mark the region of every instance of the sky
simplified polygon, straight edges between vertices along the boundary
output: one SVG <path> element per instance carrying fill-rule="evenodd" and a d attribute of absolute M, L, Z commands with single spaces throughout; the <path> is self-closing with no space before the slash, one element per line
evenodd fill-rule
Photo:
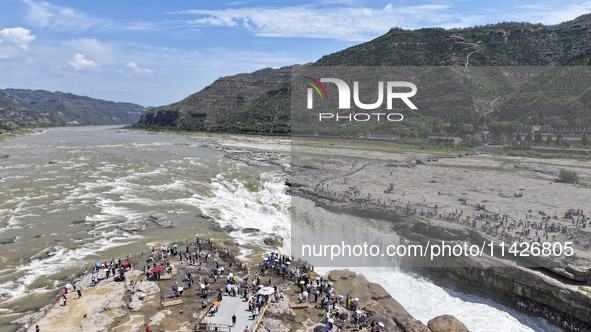
<path fill-rule="evenodd" d="M 490 1 L 464 0 L 413 1 L 407 0 L 350 0 L 278 1 L 172 0 L 113 0 L 91 1 L 67 0 L 2 0 L 0 7 L 0 88 L 20 88 L 67 92 L 107 100 L 131 102 L 147 106 L 158 106 L 176 102 L 202 89 L 219 77 L 258 70 L 267 67 L 278 68 L 283 66 L 313 62 L 323 56 L 376 38 L 394 27 L 413 29 L 428 27 L 458 28 L 506 21 L 557 24 L 591 12 L 591 1 L 503 0 Z"/>

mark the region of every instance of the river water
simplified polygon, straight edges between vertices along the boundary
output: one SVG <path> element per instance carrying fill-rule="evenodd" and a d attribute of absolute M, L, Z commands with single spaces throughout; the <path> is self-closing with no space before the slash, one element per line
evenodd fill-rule
<path fill-rule="evenodd" d="M 21 137 L 0 143 L 0 155 L 10 155 L 0 163 L 0 331 L 9 331 L 8 322 L 48 302 L 68 277 L 83 270 L 96 262 L 148 250 L 153 246 L 182 240 L 196 236 L 211 237 L 222 236 L 210 229 L 211 221 L 200 216 L 205 213 L 223 226 L 230 225 L 237 229 L 229 232 L 229 237 L 244 248 L 241 254 L 245 260 L 256 261 L 265 247 L 262 240 L 271 234 L 289 240 L 291 234 L 289 212 L 291 197 L 286 193 L 282 171 L 277 167 L 250 166 L 224 157 L 223 153 L 203 147 L 203 141 L 195 137 L 160 135 L 120 130 L 113 127 L 48 128 L 44 133 Z M 363 270 L 370 280 L 379 282 L 416 317 L 424 321 L 443 313 L 456 314 L 472 331 L 511 330 L 516 331 L 553 330 L 543 319 L 529 317 L 487 300 L 446 290 L 423 279 L 388 270 Z M 173 228 L 161 228 L 147 220 L 152 213 L 165 213 L 174 224 Z M 135 232 L 123 230 L 121 225 L 146 225 L 145 231 Z M 244 233 L 239 230 L 248 227 L 260 229 L 255 233 Z M 328 214 L 319 210 L 314 215 Z"/>

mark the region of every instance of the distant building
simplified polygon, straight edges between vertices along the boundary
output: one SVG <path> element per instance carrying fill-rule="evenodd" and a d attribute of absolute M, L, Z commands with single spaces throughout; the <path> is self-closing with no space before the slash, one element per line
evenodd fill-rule
<path fill-rule="evenodd" d="M 443 136 L 429 136 L 428 139 L 428 144 L 451 144 L 455 145 L 459 144 L 463 141 L 461 137 Z"/>
<path fill-rule="evenodd" d="M 487 143 L 490 145 L 501 145 L 505 144 L 514 140 L 516 140 L 516 134 L 502 135 L 497 135 L 491 134 L 489 135 L 488 136 Z M 524 139 L 523 135 L 521 139 Z"/>

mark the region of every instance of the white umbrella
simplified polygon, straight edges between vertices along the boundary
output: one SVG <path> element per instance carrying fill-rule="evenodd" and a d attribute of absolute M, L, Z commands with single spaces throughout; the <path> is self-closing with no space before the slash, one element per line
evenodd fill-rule
<path fill-rule="evenodd" d="M 227 284 L 226 287 L 226 288 L 229 292 L 232 288 L 232 285 L 231 284 Z"/>
<path fill-rule="evenodd" d="M 65 285 L 65 288 L 69 291 L 71 291 L 73 288 L 72 284 L 69 283 Z"/>
<path fill-rule="evenodd" d="M 180 292 L 183 291 L 184 288 L 182 287 L 178 287 L 177 290 L 178 291 Z"/>
<path fill-rule="evenodd" d="M 202 283 L 201 285 L 200 283 L 200 288 L 205 289 L 205 285 Z"/>
<path fill-rule="evenodd" d="M 307 298 L 309 294 L 307 293 L 309 292 L 305 291 L 303 292 L 302 293 L 302 297 Z"/>
<path fill-rule="evenodd" d="M 384 323 L 380 322 L 378 324 L 379 326 L 384 327 L 385 326 Z"/>
<path fill-rule="evenodd" d="M 270 295 L 274 293 L 274 288 L 272 287 L 262 287 L 257 293 L 257 294 L 264 295 Z"/>
<path fill-rule="evenodd" d="M 334 320 L 331 318 L 330 318 L 326 321 L 329 323 L 334 323 Z"/>

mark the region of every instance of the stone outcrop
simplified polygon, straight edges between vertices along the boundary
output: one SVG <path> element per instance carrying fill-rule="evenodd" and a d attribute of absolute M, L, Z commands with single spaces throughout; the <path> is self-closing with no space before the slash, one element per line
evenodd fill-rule
<path fill-rule="evenodd" d="M 281 246 L 283 242 L 283 238 L 277 235 L 272 235 L 263 239 L 264 244 L 271 246 Z"/>
<path fill-rule="evenodd" d="M 171 221 L 169 220 L 165 214 L 151 214 L 149 217 L 151 221 L 155 222 L 158 226 L 165 228 L 172 227 L 173 225 Z"/>
<path fill-rule="evenodd" d="M 151 300 L 158 299 L 160 293 L 160 289 L 156 281 L 152 281 L 143 280 L 136 284 L 133 290 L 133 294 L 130 301 L 127 305 L 131 311 L 140 311 L 143 305 Z"/>
<path fill-rule="evenodd" d="M 328 275 L 328 279 L 332 281 L 337 281 L 341 279 L 344 279 L 355 278 L 357 274 L 353 271 L 351 271 L 347 269 L 343 270 L 338 270 L 330 271 Z"/>
<path fill-rule="evenodd" d="M 117 227 L 124 231 L 131 232 L 145 231 L 146 229 L 146 224 L 144 223 L 130 222 L 126 222 L 128 223 L 124 223 L 117 225 Z"/>
<path fill-rule="evenodd" d="M 417 320 L 404 309 L 404 307 L 399 303 L 379 284 L 369 282 L 363 275 L 357 275 L 353 272 L 348 270 L 330 271 L 329 280 L 335 280 L 335 286 L 341 295 L 348 295 L 354 298 L 359 298 L 359 305 L 363 310 L 374 312 L 372 319 L 377 322 L 382 322 L 385 326 L 385 331 L 392 331 L 401 330 L 407 332 L 429 332 L 429 329 L 421 321 Z"/>
<path fill-rule="evenodd" d="M 442 315 L 431 319 L 428 323 L 428 328 L 433 332 L 451 332 L 449 331 L 458 332 L 469 332 L 466 326 L 455 317 L 451 315 Z"/>

